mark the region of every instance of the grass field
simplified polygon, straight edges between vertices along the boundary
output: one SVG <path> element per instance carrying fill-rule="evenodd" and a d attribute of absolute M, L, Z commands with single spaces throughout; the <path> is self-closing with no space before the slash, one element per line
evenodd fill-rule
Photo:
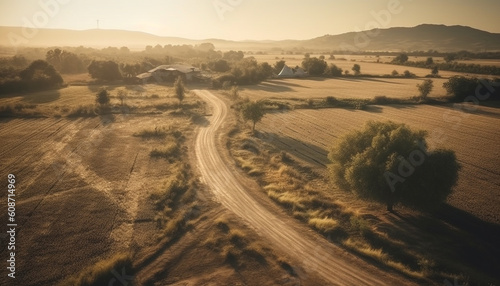
<path fill-rule="evenodd" d="M 174 97 L 172 87 L 155 85 L 133 86 L 71 86 L 58 90 L 0 97 L 0 133 L 2 137 L 0 171 L 5 174 L 11 173 L 17 175 L 16 218 L 20 233 L 16 240 L 16 266 L 23 274 L 15 277 L 20 285 L 108 285 L 115 278 L 113 270 L 134 277 L 136 285 L 185 283 L 195 285 L 241 284 L 249 280 L 261 285 L 271 282 L 276 285 L 298 280 L 290 270 L 289 258 L 260 243 L 259 235 L 226 212 L 221 211 L 215 203 L 198 196 L 198 190 L 202 188 L 193 174 L 189 154 L 197 124 L 204 124 L 205 106 L 192 94 L 188 93 L 181 106 Z M 102 87 L 111 92 L 111 109 L 102 114 L 95 111 L 95 94 Z M 116 96 L 119 89 L 125 89 L 128 93 L 123 106 Z M 88 109 L 90 113 L 76 113 L 71 111 Z M 1 248 L 0 255 L 7 255 L 6 248 Z M 6 212 L 0 217 L 7 221 Z"/>
<path fill-rule="evenodd" d="M 171 88 L 160 86 L 145 86 L 139 91 L 133 85 L 126 103 L 131 109 L 112 108 L 110 113 L 87 116 L 64 116 L 72 110 L 88 104 L 94 105 L 95 93 L 101 86 L 71 86 L 60 90 L 40 92 L 1 98 L 0 106 L 31 103 L 39 113 L 36 118 L 22 114 L 0 114 L 0 134 L 2 138 L 0 171 L 5 174 L 12 173 L 18 178 L 16 197 L 16 219 L 21 233 L 16 242 L 18 267 L 24 273 L 17 278 L 22 285 L 54 285 L 66 278 L 77 275 L 80 270 L 93 271 L 107 271 L 109 281 L 114 261 L 122 263 L 123 259 L 113 258 L 115 254 L 136 255 L 139 249 L 156 246 L 162 238 L 176 236 L 191 217 L 190 211 L 194 194 L 192 184 L 185 184 L 186 188 L 173 190 L 167 183 L 176 180 L 179 173 L 190 174 L 185 144 L 192 137 L 194 126 L 191 115 L 203 112 L 203 106 L 196 105 L 196 98 L 190 95 L 186 97 L 183 108 L 178 107 L 178 101 L 171 96 Z M 176 141 L 178 152 L 156 159 L 149 154 L 154 150 L 162 148 Z M 135 134 L 156 129 L 165 131 L 165 136 L 158 138 L 144 138 Z M 157 198 L 172 192 L 183 204 L 177 203 L 173 206 Z M 111 105 L 120 106 L 119 100 L 113 97 Z M 112 97 L 119 87 L 109 87 Z M 181 179 L 187 182 L 192 179 L 185 176 Z M 99 262 L 110 257 L 108 262 Z M 6 213 L 1 217 L 6 220 Z M 165 222 L 178 221 L 174 224 Z"/>
<path fill-rule="evenodd" d="M 9 113 L 5 116 L 26 116 L 45 117 L 78 116 L 85 114 L 91 116 L 95 116 L 95 97 L 97 92 L 102 88 L 108 90 L 110 97 L 110 106 L 113 112 L 124 113 L 160 113 L 167 110 L 174 110 L 180 107 L 178 102 L 171 87 L 150 84 L 148 85 L 126 85 L 128 86 L 110 85 L 69 86 L 56 90 L 51 90 L 22 94 L 16 94 L 0 97 L 0 117 L 4 113 Z M 188 105 L 199 105 L 203 104 L 193 96 L 188 94 L 184 102 Z M 118 90 L 125 90 L 127 95 L 122 102 L 118 97 Z"/>
<path fill-rule="evenodd" d="M 407 99 L 419 95 L 416 85 L 421 83 L 424 79 L 402 79 L 349 77 L 347 78 L 317 78 L 295 79 L 276 79 L 268 80 L 257 85 L 240 87 L 240 95 L 244 97 L 247 96 L 251 99 L 258 100 L 267 98 L 272 99 L 300 99 L 304 100 L 313 99 L 320 99 L 324 100 L 327 96 L 332 96 L 338 98 L 348 98 L 371 99 L 377 96 L 385 96 L 394 98 Z M 442 86 L 446 79 L 433 79 L 434 83 L 434 88 L 428 97 L 441 97 L 446 96 L 446 92 Z"/>
<path fill-rule="evenodd" d="M 344 70 L 348 70 L 351 74 L 353 73 L 351 69 L 355 63 L 360 65 L 362 74 L 380 75 L 391 74 L 394 69 L 401 75 L 406 69 L 420 77 L 430 74 L 430 69 L 416 68 L 390 64 L 393 57 L 387 56 L 382 56 L 379 58 L 380 62 L 378 64 L 376 56 L 362 55 L 334 55 L 335 59 L 332 60 L 328 59 L 329 55 L 325 54 L 325 61 L 329 64 L 331 63 L 336 65 Z M 265 61 L 272 65 L 277 61 L 284 60 L 289 67 L 301 66 L 304 56 L 302 55 L 292 55 L 268 54 L 266 55 L 250 55 L 256 58 L 257 62 Z M 500 60 L 472 60 L 470 61 L 463 61 L 464 63 L 471 64 L 488 64 L 500 66 Z M 456 75 L 464 75 L 460 73 L 447 71 L 439 71 L 439 75 L 446 78 Z M 409 57 L 409 60 L 414 61 L 425 61 L 427 57 Z M 321 56 L 318 54 L 312 54 L 311 57 L 316 57 Z M 440 59 L 434 59 L 439 63 Z"/>
<path fill-rule="evenodd" d="M 453 109 L 451 105 L 430 106 L 426 105 L 407 106 L 401 105 L 371 106 L 366 110 L 334 109 L 303 109 L 268 113 L 257 127 L 255 137 L 245 128 L 232 130 L 228 144 L 238 166 L 261 184 L 263 192 L 295 217 L 350 251 L 415 279 L 423 279 L 418 283 L 429 284 L 428 278 L 436 283 L 447 279 L 451 281 L 455 277 L 472 285 L 497 282 L 494 268 L 490 267 L 500 252 L 492 237 L 499 234 L 500 174 L 497 169 L 500 164 L 496 143 L 500 137 L 500 112 L 496 107 L 480 106 L 475 113 L 467 113 Z M 430 148 L 448 148 L 454 150 L 462 167 L 458 184 L 441 211 L 431 215 L 397 205 L 397 216 L 387 213 L 383 205 L 358 199 L 350 193 L 338 188 L 329 180 L 327 155 L 332 144 L 345 133 L 362 127 L 367 120 L 389 120 L 405 123 L 416 129 L 429 131 L 428 143 Z"/>
<path fill-rule="evenodd" d="M 142 100 L 151 97 L 156 94 L 155 98 L 173 97 L 173 91 L 166 87 L 155 85 L 129 85 L 131 86 L 105 85 L 70 86 L 56 90 L 52 90 L 36 92 L 24 94 L 4 96 L 0 97 L 0 105 L 11 104 L 43 104 L 49 106 L 61 106 L 74 107 L 80 105 L 95 104 L 95 94 L 102 88 L 108 90 L 113 99 L 111 104 L 118 104 L 119 100 L 116 98 L 118 90 L 122 89 L 126 91 L 128 95 L 124 103 L 129 103 L 133 104 L 143 102 Z"/>
<path fill-rule="evenodd" d="M 110 269 L 123 264 L 139 268 L 139 281 L 171 283 L 207 283 L 255 281 L 262 285 L 269 277 L 277 277 L 274 282 L 294 280 L 287 260 L 259 242 L 256 234 L 238 223 L 225 219 L 211 220 L 220 213 L 199 217 L 201 207 L 195 199 L 199 186 L 190 170 L 188 154 L 197 124 L 204 124 L 205 105 L 191 92 L 180 106 L 171 86 L 150 85 L 86 85 L 90 79 L 84 74 L 64 77 L 69 86 L 61 89 L 0 97 L 0 134 L 2 138 L 0 171 L 19 176 L 19 218 L 23 235 L 18 239 L 20 268 L 27 269 L 20 280 L 29 284 L 54 284 L 66 278 L 82 281 L 87 274 L 97 272 L 95 279 L 108 279 Z M 297 218 L 347 250 L 419 281 L 472 277 L 471 283 L 489 280 L 493 269 L 474 269 L 475 265 L 482 267 L 499 252 L 484 234 L 500 225 L 500 193 L 499 152 L 496 147 L 500 134 L 500 110 L 493 105 L 477 107 L 474 112 L 464 112 L 447 105 L 415 105 L 371 105 L 362 110 L 336 108 L 275 111 L 267 114 L 257 126 L 257 137 L 236 128 L 227 146 L 239 167 L 259 182 L 267 195 Z M 359 128 L 368 120 L 391 120 L 429 131 L 430 148 L 444 147 L 455 150 L 462 167 L 458 184 L 447 202 L 451 211 L 439 222 L 410 209 L 402 208 L 401 217 L 388 216 L 380 210 L 381 206 L 360 200 L 330 184 L 326 172 L 328 150 L 335 140 L 348 131 Z M 423 79 L 356 77 L 341 78 L 271 79 L 256 85 L 240 87 L 239 95 L 254 100 L 266 99 L 307 101 L 311 99 L 322 101 L 328 96 L 339 98 L 371 99 L 377 96 L 405 99 L 419 95 L 416 87 Z M 370 57 L 358 56 L 347 60 L 334 60 L 341 67 L 349 69 L 355 62 L 361 64 L 362 72 L 381 75 L 396 69 L 401 73 L 406 67 L 377 63 Z M 171 251 L 177 255 L 165 251 L 178 234 L 195 224 L 191 220 L 201 221 L 202 228 Z M 101 114 L 95 105 L 95 94 L 102 88 L 108 89 L 111 97 L 109 110 Z M 446 95 L 442 85 L 447 78 L 434 79 L 434 89 L 430 97 L 438 98 Z M 301 56 L 290 56 L 289 66 L 300 65 Z M 408 68 L 419 76 L 425 76 L 429 70 Z M 118 97 L 118 90 L 126 90 L 127 96 L 122 102 Z M 199 262 L 198 272 L 184 277 Z M 260 59 L 275 62 L 267 55 Z M 167 267 L 175 276 L 164 272 Z"/>
<path fill-rule="evenodd" d="M 320 166 L 328 164 L 327 154 L 334 141 L 347 132 L 359 128 L 368 120 L 389 120 L 406 123 L 412 127 L 429 131 L 429 141 L 431 148 L 448 148 L 455 150 L 459 161 L 463 166 L 460 175 L 460 179 L 454 194 L 449 199 L 449 203 L 482 219 L 494 223 L 500 223 L 499 213 L 500 197 L 499 189 L 500 181 L 500 174 L 497 169 L 500 164 L 499 152 L 496 147 L 496 143 L 500 137 L 500 112 L 497 108 L 481 107 L 477 113 L 465 113 L 456 111 L 450 107 L 432 106 L 418 106 L 414 107 L 396 106 L 374 106 L 373 110 L 363 111 L 355 111 L 340 109 L 306 110 L 299 110 L 281 113 L 267 114 L 260 125 L 260 130 L 266 133 L 273 143 L 309 162 L 320 162 Z"/>

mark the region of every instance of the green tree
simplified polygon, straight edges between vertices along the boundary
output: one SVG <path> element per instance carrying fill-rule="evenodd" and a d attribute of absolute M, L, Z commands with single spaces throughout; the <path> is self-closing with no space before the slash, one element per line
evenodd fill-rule
<path fill-rule="evenodd" d="M 408 70 L 406 70 L 403 72 L 403 76 L 407 78 L 412 78 L 416 76 L 416 75 Z"/>
<path fill-rule="evenodd" d="M 177 99 L 178 99 L 180 104 L 182 104 L 182 102 L 185 96 L 185 87 L 182 78 L 179 76 L 176 80 L 174 84 L 175 95 Z"/>
<path fill-rule="evenodd" d="M 417 87 L 420 93 L 420 97 L 423 99 L 427 99 L 428 93 L 429 95 L 434 86 L 433 84 L 433 80 L 429 79 L 425 79 L 421 84 L 417 84 Z"/>
<path fill-rule="evenodd" d="M 392 62 L 402 64 L 406 63 L 408 60 L 408 55 L 404 53 L 402 53 L 400 54 L 393 59 Z"/>
<path fill-rule="evenodd" d="M 474 77 L 470 78 L 462 76 L 452 76 L 447 82 L 443 83 L 443 86 L 447 92 L 448 95 L 451 95 L 453 100 L 458 101 L 464 101 L 467 96 L 475 95 L 477 88 L 483 86 L 482 82 L 486 83 L 490 83 L 490 81 L 486 79 L 479 79 Z M 484 94 L 484 91 L 480 91 L 481 94 Z M 487 87 L 485 91 L 488 91 Z M 488 98 L 482 99 L 487 100 Z"/>
<path fill-rule="evenodd" d="M 330 65 L 327 69 L 326 75 L 327 73 L 327 75 L 335 77 L 342 76 L 343 71 L 342 68 L 337 67 L 335 64 L 330 64 Z"/>
<path fill-rule="evenodd" d="M 31 63 L 28 67 L 20 72 L 19 76 L 25 86 L 24 85 L 23 89 L 29 89 L 36 90 L 50 88 L 55 88 L 60 87 L 63 82 L 62 78 L 55 68 L 46 61 L 42 60 L 36 60 Z"/>
<path fill-rule="evenodd" d="M 279 60 L 281 61 L 276 61 L 276 63 L 274 65 L 274 72 L 277 74 L 279 74 L 285 65 L 285 61 L 283 60 Z"/>
<path fill-rule="evenodd" d="M 449 63 L 456 60 L 457 59 L 457 55 L 453 53 L 449 53 L 451 54 L 448 54 L 445 56 L 444 57 L 445 62 L 448 63 Z"/>
<path fill-rule="evenodd" d="M 97 93 L 96 98 L 96 103 L 102 106 L 107 105 L 109 104 L 110 100 L 109 94 L 107 90 L 103 89 L 102 89 Z"/>
<path fill-rule="evenodd" d="M 46 53 L 46 61 L 56 68 L 57 70 L 61 70 L 61 60 L 62 50 L 58 48 L 50 50 Z"/>
<path fill-rule="evenodd" d="M 352 70 L 356 76 L 360 74 L 361 68 L 359 64 L 354 64 L 352 68 Z"/>
<path fill-rule="evenodd" d="M 431 71 L 431 73 L 433 76 L 437 76 L 439 72 L 438 66 L 434 66 Z"/>
<path fill-rule="evenodd" d="M 141 69 L 141 65 L 137 63 L 135 64 L 130 64 L 126 63 L 128 64 L 121 64 L 120 67 L 122 71 L 127 78 L 130 78 L 135 76 L 140 73 Z"/>
<path fill-rule="evenodd" d="M 258 65 L 258 73 L 257 78 L 258 76 L 259 80 L 263 80 L 273 75 L 273 68 L 270 64 L 266 62 L 263 62 Z"/>
<path fill-rule="evenodd" d="M 230 70 L 231 68 L 229 64 L 226 60 L 220 59 L 219 60 L 211 62 L 208 63 L 208 67 L 213 71 L 220 72 L 226 72 Z"/>
<path fill-rule="evenodd" d="M 425 139 L 427 132 L 420 130 L 415 131 L 404 124 L 400 124 L 389 121 L 385 122 L 368 121 L 363 129 L 350 132 L 337 141 L 328 156 L 332 163 L 329 168 L 333 178 L 338 186 L 352 192 L 365 199 L 378 201 L 387 204 L 387 211 L 393 211 L 394 204 L 398 203 L 423 209 L 431 209 L 438 206 L 451 192 L 458 179 L 458 173 L 460 166 L 456 159 L 454 152 L 449 150 L 441 150 L 429 151 Z"/>
<path fill-rule="evenodd" d="M 95 61 L 94 59 L 88 67 L 88 71 L 92 78 L 100 80 L 111 81 L 121 79 L 122 77 L 117 63 L 113 61 Z"/>
<path fill-rule="evenodd" d="M 244 57 L 244 53 L 241 51 L 235 51 L 231 50 L 231 51 L 226 52 L 223 54 L 223 58 L 230 61 L 238 61 L 243 59 Z"/>
<path fill-rule="evenodd" d="M 74 53 L 63 51 L 62 55 L 61 56 L 61 65 L 60 69 L 61 73 L 80 73 L 85 71 L 84 63 L 80 57 Z"/>
<path fill-rule="evenodd" d="M 253 125 L 252 126 L 252 132 L 255 132 L 255 127 L 256 123 L 260 121 L 263 117 L 265 114 L 263 103 L 258 101 L 254 101 L 256 102 L 248 102 L 243 104 L 241 110 L 242 115 L 244 120 L 248 120 L 252 121 Z"/>
<path fill-rule="evenodd" d="M 398 71 L 397 70 L 393 70 L 391 74 L 393 77 L 394 75 L 394 77 L 399 75 Z"/>
<path fill-rule="evenodd" d="M 327 65 L 326 61 L 319 59 L 315 57 L 306 57 L 302 62 L 302 66 L 306 72 L 308 72 L 309 75 L 314 76 L 320 76 L 324 74 L 327 67 Z"/>
<path fill-rule="evenodd" d="M 428 57 L 426 60 L 425 64 L 426 66 L 430 66 L 434 64 L 434 62 L 432 57 Z"/>

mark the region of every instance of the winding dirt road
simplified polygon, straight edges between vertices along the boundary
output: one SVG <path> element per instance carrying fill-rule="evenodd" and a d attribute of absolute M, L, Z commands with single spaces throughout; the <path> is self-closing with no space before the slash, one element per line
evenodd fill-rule
<path fill-rule="evenodd" d="M 199 169 L 202 176 L 202 180 L 211 190 L 219 202 L 244 220 L 269 242 L 274 248 L 286 253 L 297 261 L 301 263 L 297 272 L 302 279 L 307 279 L 307 275 L 313 275 L 321 277 L 330 285 L 403 285 L 411 283 L 403 278 L 396 278 L 347 253 L 318 235 L 312 233 L 299 224 L 286 219 L 282 219 L 253 198 L 246 190 L 239 173 L 231 170 L 217 149 L 218 131 L 227 116 L 228 110 L 224 102 L 206 90 L 195 90 L 196 94 L 202 99 L 207 102 L 212 109 L 212 115 L 209 119 L 211 123 L 199 129 L 195 147 L 195 152 Z"/>

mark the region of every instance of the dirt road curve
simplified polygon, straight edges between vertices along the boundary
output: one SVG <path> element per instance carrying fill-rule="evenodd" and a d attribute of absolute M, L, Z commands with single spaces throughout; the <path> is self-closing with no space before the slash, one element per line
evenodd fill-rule
<path fill-rule="evenodd" d="M 228 110 L 224 102 L 206 90 L 196 90 L 197 95 L 207 102 L 212 109 L 212 117 L 209 118 L 211 124 L 200 128 L 196 141 L 195 150 L 198 166 L 201 173 L 203 182 L 211 189 L 220 203 L 246 221 L 275 248 L 285 252 L 292 257 L 301 262 L 300 268 L 304 269 L 303 273 L 299 272 L 299 276 L 316 275 L 321 277 L 331 285 L 395 285 L 405 285 L 404 281 L 395 281 L 385 273 L 367 264 L 363 261 L 350 256 L 334 245 L 322 238 L 303 231 L 296 231 L 304 227 L 296 227 L 288 221 L 286 223 L 276 215 L 271 212 L 249 195 L 238 178 L 239 174 L 232 172 L 216 148 L 216 143 L 218 132 L 226 117 Z"/>

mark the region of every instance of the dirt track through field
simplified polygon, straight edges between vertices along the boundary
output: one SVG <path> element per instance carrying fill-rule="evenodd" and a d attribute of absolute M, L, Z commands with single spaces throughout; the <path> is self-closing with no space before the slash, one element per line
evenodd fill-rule
<path fill-rule="evenodd" d="M 219 129 L 225 121 L 228 112 L 226 104 L 208 91 L 202 90 L 195 90 L 199 97 L 206 101 L 212 109 L 209 126 L 200 127 L 196 141 L 195 150 L 198 166 L 202 176 L 202 180 L 211 190 L 219 202 L 244 220 L 249 224 L 275 248 L 286 253 L 301 264 L 299 268 L 304 269 L 304 273 L 297 269 L 301 278 L 305 278 L 309 275 L 318 275 L 331 285 L 405 285 L 404 281 L 396 281 L 381 271 L 359 259 L 347 254 L 339 248 L 317 235 L 312 234 L 304 226 L 286 219 L 282 219 L 276 214 L 266 208 L 249 195 L 240 174 L 229 168 L 230 163 L 225 161 L 217 148 L 217 141 L 219 134 Z"/>

